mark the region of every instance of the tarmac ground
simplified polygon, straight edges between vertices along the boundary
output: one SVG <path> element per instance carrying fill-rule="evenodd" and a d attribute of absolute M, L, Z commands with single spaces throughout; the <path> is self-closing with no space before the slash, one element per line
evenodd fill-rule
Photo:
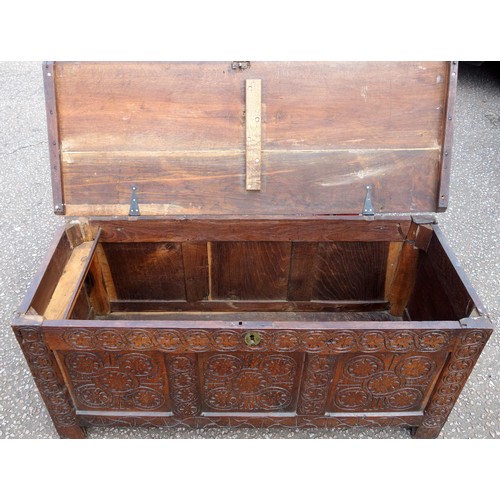
<path fill-rule="evenodd" d="M 62 225 L 61 217 L 53 215 L 41 62 L 9 62 L 0 64 L 0 163 L 2 197 L 0 229 L 0 438 L 58 438 L 53 425 L 35 386 L 10 324 L 21 301 L 47 250 L 56 228 Z M 449 206 L 447 212 L 436 215 L 440 226 L 496 326 L 500 313 L 500 242 L 499 238 L 500 170 L 500 73 L 497 65 L 485 64 L 478 66 L 460 63 Z M 500 349 L 498 332 L 496 327 L 439 438 L 470 438 L 483 439 L 500 437 Z M 88 438 L 314 438 L 369 439 L 410 438 L 406 429 L 348 429 L 318 430 L 234 429 L 109 429 L 91 428 Z"/>

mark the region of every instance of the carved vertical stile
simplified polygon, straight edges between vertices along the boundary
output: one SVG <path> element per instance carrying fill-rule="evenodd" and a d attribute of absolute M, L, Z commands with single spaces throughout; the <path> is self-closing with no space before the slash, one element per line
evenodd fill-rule
<path fill-rule="evenodd" d="M 200 394 L 199 386 L 200 388 L 197 366 L 197 357 L 193 354 L 186 354 L 176 356 L 166 355 L 166 363 L 170 395 L 173 413 L 177 416 L 188 417 L 199 415 L 201 411 Z"/>
<path fill-rule="evenodd" d="M 333 357 L 310 354 L 307 357 L 297 414 L 302 415 L 323 415 L 326 410 L 329 389 L 332 377 L 334 362 Z"/>
<path fill-rule="evenodd" d="M 18 341 L 20 345 L 39 391 L 53 421 L 59 436 L 65 438 L 84 438 L 86 434 L 84 429 L 78 423 L 74 406 L 67 389 L 61 382 L 60 375 L 56 360 L 47 345 L 40 327 L 35 326 L 15 327 L 14 330 Z"/>
<path fill-rule="evenodd" d="M 436 438 L 439 434 L 454 406 L 492 331 L 478 330 L 470 330 L 459 338 L 438 381 L 425 410 L 422 425 L 415 430 L 414 437 L 419 438 Z"/>

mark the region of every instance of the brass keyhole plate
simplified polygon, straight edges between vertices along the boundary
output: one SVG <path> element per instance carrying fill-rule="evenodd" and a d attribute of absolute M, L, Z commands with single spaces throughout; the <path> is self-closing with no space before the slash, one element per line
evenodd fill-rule
<path fill-rule="evenodd" d="M 250 331 L 251 332 L 247 332 L 244 338 L 245 342 L 248 346 L 256 346 L 260 343 L 261 339 L 261 337 L 259 333 Z"/>

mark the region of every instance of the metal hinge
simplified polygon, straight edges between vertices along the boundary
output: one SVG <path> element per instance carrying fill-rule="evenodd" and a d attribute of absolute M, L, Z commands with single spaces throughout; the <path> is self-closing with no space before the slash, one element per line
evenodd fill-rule
<path fill-rule="evenodd" d="M 370 216 L 375 216 L 375 213 L 371 197 L 372 186 L 368 185 L 367 187 L 366 185 L 366 192 L 363 209 L 361 215 L 372 217 Z"/>
<path fill-rule="evenodd" d="M 233 61 L 231 65 L 231 68 L 234 70 L 244 70 L 249 68 L 251 64 L 250 65 L 250 61 Z"/>
<path fill-rule="evenodd" d="M 132 192 L 129 211 L 129 216 L 139 216 L 140 212 L 138 203 L 136 195 L 137 187 L 133 184 L 131 188 Z"/>

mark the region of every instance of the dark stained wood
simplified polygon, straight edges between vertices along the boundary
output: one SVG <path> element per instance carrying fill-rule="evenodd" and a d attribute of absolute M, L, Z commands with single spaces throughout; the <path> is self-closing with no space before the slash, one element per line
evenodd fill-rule
<path fill-rule="evenodd" d="M 315 262 L 318 251 L 318 244 L 314 242 L 293 242 L 292 247 L 291 259 L 288 289 L 288 300 L 293 301 L 311 301 L 315 275 L 316 266 Z"/>
<path fill-rule="evenodd" d="M 130 244 L 102 244 L 113 277 L 117 298 L 125 300 L 185 300 L 186 296 L 181 245 L 174 243 L 134 243 Z"/>
<path fill-rule="evenodd" d="M 325 243 L 323 242 L 318 244 L 318 254 L 316 259 L 315 282 L 312 296 L 313 300 L 359 300 L 382 299 L 384 295 L 385 273 L 388 250 L 388 244 L 383 242 L 371 242 L 367 243 L 357 242 Z"/>
<path fill-rule="evenodd" d="M 372 184 L 376 210 L 382 212 L 436 210 L 442 143 L 443 112 L 448 92 L 448 64 L 439 62 L 340 63 L 256 62 L 244 71 L 233 71 L 229 63 L 59 63 L 55 66 L 59 129 L 61 134 L 64 189 L 68 215 L 125 215 L 132 183 L 136 184 L 146 214 L 230 214 L 269 213 L 283 214 L 308 213 L 360 213 L 365 184 Z M 262 191 L 248 193 L 245 188 L 245 83 L 247 79 L 262 79 Z"/>
<path fill-rule="evenodd" d="M 458 62 L 454 61 L 449 65 L 448 76 L 448 88 L 445 112 L 443 115 L 443 124 L 442 155 L 439 190 L 438 195 L 438 204 L 437 211 L 441 212 L 446 210 L 449 200 L 449 189 L 451 162 L 453 139 L 453 133 L 455 117 L 455 107 L 458 77 Z"/>
<path fill-rule="evenodd" d="M 273 300 L 250 301 L 246 300 L 229 301 L 221 300 L 209 300 L 198 302 L 176 301 L 150 301 L 124 300 L 118 301 L 114 300 L 110 304 L 111 312 L 181 311 L 216 312 L 240 311 L 245 312 L 260 311 L 267 312 L 292 311 L 333 312 L 342 311 L 346 312 L 381 311 L 388 309 L 389 303 L 384 300 L 362 301 L 307 301 Z"/>
<path fill-rule="evenodd" d="M 456 314 L 452 303 L 441 283 L 438 279 L 434 269 L 427 255 L 423 255 L 419 264 L 416 279 L 412 293 L 407 304 L 408 315 L 412 321 L 424 320 L 430 317 L 434 318 L 438 321 L 451 320 L 459 320 L 462 316 Z"/>
<path fill-rule="evenodd" d="M 185 279 L 186 299 L 189 302 L 197 302 L 208 298 L 210 290 L 209 283 L 208 254 L 207 243 L 203 242 L 184 242 L 182 245 L 183 266 Z"/>
<path fill-rule="evenodd" d="M 402 316 L 413 290 L 417 273 L 417 269 L 420 252 L 414 245 L 418 228 L 417 224 L 413 222 L 410 227 L 407 234 L 406 239 L 399 254 L 399 258 L 392 282 L 388 288 L 386 286 L 386 296 L 391 303 L 390 313 L 396 316 Z"/>
<path fill-rule="evenodd" d="M 291 249 L 291 243 L 284 242 L 214 242 L 211 246 L 211 295 L 212 299 L 235 300 L 261 300 L 266 299 L 273 300 L 280 299 L 284 300 L 287 296 Z"/>
<path fill-rule="evenodd" d="M 427 254 L 421 257 L 422 261 L 418 271 L 419 275 L 409 306 L 410 315 L 412 319 L 422 318 L 431 316 L 441 319 L 455 319 L 459 320 L 470 315 L 474 307 L 474 302 L 460 276 L 457 272 L 458 262 L 453 264 L 446 252 L 435 234 L 430 243 Z"/>
<path fill-rule="evenodd" d="M 239 323 L 240 321 L 251 322 L 288 322 L 301 321 L 310 323 L 315 322 L 364 321 L 377 322 L 400 321 L 401 317 L 394 317 L 386 311 L 366 311 L 352 312 L 336 311 L 332 312 L 290 311 L 271 312 L 254 310 L 250 312 L 240 311 L 234 312 L 218 312 L 210 310 L 206 312 L 195 311 L 175 312 L 115 312 L 105 315 L 100 315 L 95 319 L 110 321 L 147 321 L 151 320 L 174 321 L 209 321 L 213 320 L 224 321 L 231 323 Z M 77 319 L 86 319 L 82 317 Z"/>
<path fill-rule="evenodd" d="M 410 225 L 410 217 L 376 217 L 372 220 L 364 220 L 359 217 L 303 217 L 286 220 L 280 217 L 263 219 L 255 218 L 158 218 L 141 216 L 140 221 L 130 221 L 126 219 L 112 219 L 98 218 L 89 220 L 94 234 L 102 228 L 101 241 L 111 243 L 128 242 L 149 242 L 168 241 L 172 242 L 197 241 L 305 241 L 309 242 L 328 241 L 403 241 Z"/>
<path fill-rule="evenodd" d="M 95 319 L 95 313 L 90 301 L 86 288 L 83 288 L 78 294 L 69 315 L 69 319 L 82 319 L 91 320 Z M 103 314 L 103 312 L 100 313 Z"/>
<path fill-rule="evenodd" d="M 53 62 L 45 62 L 43 65 L 43 73 L 46 108 L 50 161 L 54 212 L 59 215 L 64 214 L 63 181 L 61 170 L 60 143 L 58 124 L 58 113 L 56 95 L 55 72 L 54 74 L 55 67 Z"/>

